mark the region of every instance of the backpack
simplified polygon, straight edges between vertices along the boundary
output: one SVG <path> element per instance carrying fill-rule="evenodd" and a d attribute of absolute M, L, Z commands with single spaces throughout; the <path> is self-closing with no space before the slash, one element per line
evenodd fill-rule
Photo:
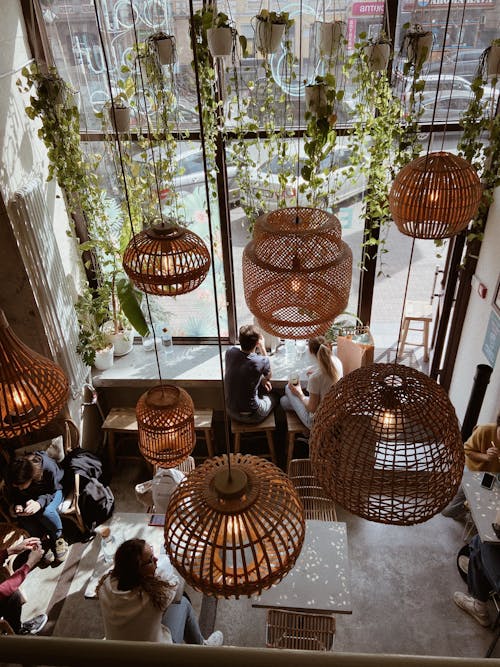
<path fill-rule="evenodd" d="M 99 525 L 105 521 L 112 515 L 114 508 L 114 497 L 110 488 L 102 484 L 99 480 L 94 478 L 88 480 L 80 492 L 79 499 L 79 506 L 83 521 L 89 531 L 93 531 Z"/>

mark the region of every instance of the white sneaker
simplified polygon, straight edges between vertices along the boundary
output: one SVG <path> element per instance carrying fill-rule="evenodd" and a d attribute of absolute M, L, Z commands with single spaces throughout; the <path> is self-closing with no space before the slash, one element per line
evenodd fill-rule
<path fill-rule="evenodd" d="M 223 633 L 220 631 L 215 631 L 206 639 L 204 639 L 204 645 L 207 646 L 222 646 L 223 644 Z"/>
<path fill-rule="evenodd" d="M 478 600 L 469 595 L 461 592 L 455 592 L 453 596 L 454 602 L 462 609 L 471 615 L 478 623 L 484 627 L 490 626 L 490 619 L 486 603 Z"/>

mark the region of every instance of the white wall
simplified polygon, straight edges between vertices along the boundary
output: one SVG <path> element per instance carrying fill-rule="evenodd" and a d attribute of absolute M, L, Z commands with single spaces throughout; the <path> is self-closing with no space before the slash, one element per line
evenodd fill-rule
<path fill-rule="evenodd" d="M 472 290 L 450 389 L 450 397 L 455 407 L 459 419 L 463 420 L 472 388 L 477 364 L 490 364 L 482 351 L 483 342 L 492 307 L 491 303 L 500 273 L 500 188 L 498 188 L 490 211 L 485 234 L 476 271 L 476 275 L 481 282 L 487 286 L 488 291 L 486 299 L 481 299 L 476 290 Z M 498 355 L 484 399 L 478 423 L 494 422 L 500 407 L 500 355 Z"/>

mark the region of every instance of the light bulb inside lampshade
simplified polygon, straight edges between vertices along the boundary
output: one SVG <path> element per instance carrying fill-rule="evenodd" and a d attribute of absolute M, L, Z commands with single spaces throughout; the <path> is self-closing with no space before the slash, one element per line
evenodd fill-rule
<path fill-rule="evenodd" d="M 132 237 L 124 253 L 122 266 L 132 282 L 141 290 L 150 294 L 175 296 L 193 291 L 203 282 L 210 268 L 210 254 L 203 240 L 192 231 L 178 225 L 172 219 L 166 222 L 156 221 L 148 228 Z"/>
<path fill-rule="evenodd" d="M 52 361 L 40 355 L 20 341 L 10 328 L 4 313 L 0 310 L 0 438 L 13 438 L 39 429 L 56 417 L 66 403 L 69 390 L 69 383 L 62 369 Z"/>
<path fill-rule="evenodd" d="M 294 565 L 302 547 L 305 533 L 305 524 L 302 505 L 296 491 L 287 476 L 273 464 L 259 457 L 231 453 L 231 469 L 227 463 L 227 456 L 212 458 L 196 468 L 177 488 L 171 498 L 167 511 L 165 525 L 165 547 L 173 565 L 190 585 L 208 595 L 219 597 L 234 597 L 255 595 L 281 580 Z"/>

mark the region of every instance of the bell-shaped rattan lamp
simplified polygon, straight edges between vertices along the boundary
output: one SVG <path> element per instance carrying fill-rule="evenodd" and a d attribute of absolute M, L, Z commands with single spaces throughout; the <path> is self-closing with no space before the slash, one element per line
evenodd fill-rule
<path fill-rule="evenodd" d="M 3 312 L 0 308 L 0 438 L 13 438 L 38 430 L 58 415 L 68 399 L 69 383 L 62 369 L 52 361 L 40 355 L 20 341 L 11 329 Z"/>
<path fill-rule="evenodd" d="M 227 456 L 209 459 L 202 466 L 196 467 L 174 492 L 167 509 L 165 528 L 165 547 L 172 563 L 188 584 L 207 595 L 225 598 L 256 595 L 281 580 L 294 565 L 302 547 L 305 533 L 305 523 L 301 502 L 289 478 L 273 464 L 260 457 L 250 455 L 230 454 L 229 465 Z"/>
<path fill-rule="evenodd" d="M 163 296 L 175 296 L 193 291 L 203 282 L 210 268 L 210 254 L 202 239 L 192 231 L 174 224 L 160 222 L 137 234 L 131 239 L 124 253 L 123 268 L 131 280 L 138 288 L 146 293 Z"/>
<path fill-rule="evenodd" d="M 136 406 L 136 412 L 139 440 L 139 448 L 146 461 L 164 468 L 174 467 L 187 458 L 195 446 L 194 407 L 192 399 L 186 391 L 178 387 L 162 383 L 150 389 L 141 396 Z"/>
<path fill-rule="evenodd" d="M 341 224 L 335 216 L 317 208 L 295 207 L 277 210 L 259 217 L 255 223 L 253 240 L 245 247 L 243 255 L 243 281 L 246 303 L 262 329 L 271 334 L 288 339 L 307 339 L 325 333 L 333 321 L 347 306 L 352 278 L 352 251 L 341 238 Z"/>
<path fill-rule="evenodd" d="M 349 373 L 331 388 L 317 409 L 310 437 L 310 455 L 315 474 L 329 496 L 352 513 L 370 520 L 387 524 L 410 525 L 426 521 L 440 511 L 454 496 L 461 481 L 464 464 L 463 446 L 455 411 L 444 389 L 422 372 L 399 364 L 372 364 Z"/>
<path fill-rule="evenodd" d="M 463 230 L 470 222 L 477 212 L 482 195 L 482 187 L 478 176 L 471 164 L 459 156 L 446 152 L 436 152 L 417 158 L 404 167 L 395 178 L 389 196 L 389 203 L 391 214 L 398 228 L 404 234 L 419 239 L 442 239 L 454 236 Z"/>

